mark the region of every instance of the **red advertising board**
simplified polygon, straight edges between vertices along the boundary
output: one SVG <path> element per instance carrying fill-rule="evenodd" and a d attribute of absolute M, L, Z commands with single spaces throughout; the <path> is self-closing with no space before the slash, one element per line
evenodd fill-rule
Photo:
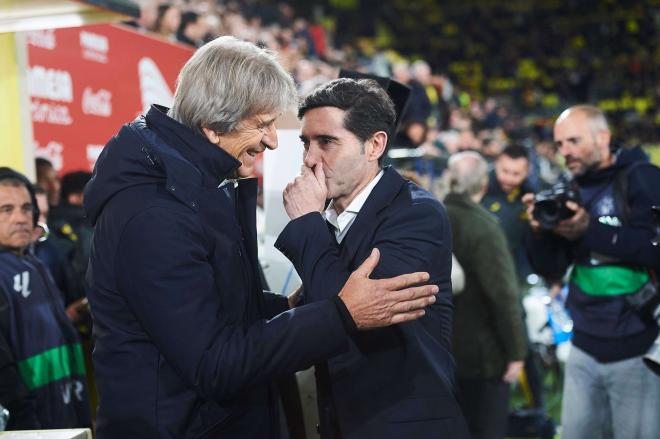
<path fill-rule="evenodd" d="M 121 125 L 134 119 L 153 103 L 169 106 L 172 100 L 177 74 L 183 65 L 193 53 L 192 49 L 145 35 L 120 25 L 92 25 L 74 28 L 28 32 L 28 87 L 30 95 L 34 138 L 35 156 L 50 159 L 60 174 L 75 170 L 91 170 L 103 147 Z"/>

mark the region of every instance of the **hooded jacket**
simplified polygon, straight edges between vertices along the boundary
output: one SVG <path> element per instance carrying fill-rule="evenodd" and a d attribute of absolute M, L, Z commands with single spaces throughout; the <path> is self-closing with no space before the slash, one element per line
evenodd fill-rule
<path fill-rule="evenodd" d="M 645 318 L 627 304 L 625 296 L 637 292 L 649 279 L 648 271 L 660 268 L 660 251 L 652 245 L 655 229 L 651 207 L 660 204 L 660 169 L 652 165 L 640 147 L 616 150 L 614 163 L 609 167 L 588 172 L 576 178 L 574 182 L 579 193 L 580 202 L 590 215 L 590 223 L 585 233 L 578 239 L 572 242 L 550 232 L 533 235 L 528 241 L 528 250 L 531 262 L 541 275 L 559 279 L 572 263 L 573 267 L 570 277 L 567 307 L 574 322 L 573 344 L 603 362 L 616 361 L 642 355 L 651 346 L 658 332 L 657 324 Z M 617 195 L 616 182 L 620 175 L 626 176 L 625 193 Z M 630 167 L 628 174 L 620 174 Z"/>
<path fill-rule="evenodd" d="M 347 343 L 346 327 L 338 306 L 330 300 L 286 312 L 286 298 L 264 295 L 259 282 L 255 223 L 256 180 L 241 180 L 235 184 L 221 184 L 241 163 L 196 133 L 166 115 L 166 108 L 153 106 L 146 115 L 123 127 L 103 150 L 85 192 L 85 208 L 95 229 L 88 276 L 91 287 L 88 296 L 94 320 L 95 343 L 94 360 L 99 399 L 97 438 L 183 438 L 204 437 L 279 438 L 274 378 L 308 367 L 322 359 L 345 350 Z"/>

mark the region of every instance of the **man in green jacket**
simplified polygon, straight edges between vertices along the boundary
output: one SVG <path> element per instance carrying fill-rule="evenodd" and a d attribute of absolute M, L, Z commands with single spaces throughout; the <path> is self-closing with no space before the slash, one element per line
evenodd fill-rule
<path fill-rule="evenodd" d="M 462 398 L 464 413 L 474 439 L 485 438 L 501 438 L 505 437 L 510 384 L 516 381 L 522 368 L 526 350 L 526 344 L 514 265 L 503 231 L 495 218 L 479 204 L 488 186 L 487 163 L 478 153 L 468 151 L 453 155 L 449 161 L 447 174 L 450 192 L 445 201 L 453 231 L 453 252 L 463 268 L 466 282 L 463 292 L 454 298 L 453 346 L 457 369 L 457 376 Z"/>

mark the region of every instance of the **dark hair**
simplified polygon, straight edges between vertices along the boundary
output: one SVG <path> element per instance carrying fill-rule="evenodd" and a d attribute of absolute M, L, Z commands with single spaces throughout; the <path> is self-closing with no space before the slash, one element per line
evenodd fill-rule
<path fill-rule="evenodd" d="M 29 179 L 22 174 L 8 167 L 0 167 L 0 184 L 4 184 L 10 186 L 19 187 L 23 186 L 28 190 L 33 208 L 33 225 L 36 226 L 38 222 L 40 211 L 39 213 L 38 205 L 36 200 L 34 188 Z"/>
<path fill-rule="evenodd" d="M 153 32 L 160 32 L 160 28 L 165 15 L 169 9 L 177 7 L 173 4 L 169 3 L 163 3 L 158 5 L 157 12 L 157 16 L 153 26 Z"/>
<path fill-rule="evenodd" d="M 529 154 L 528 149 L 524 146 L 517 144 L 513 144 L 508 146 L 502 150 L 498 157 L 505 156 L 515 159 L 523 158 L 529 161 Z"/>
<path fill-rule="evenodd" d="M 35 159 L 35 165 L 37 168 L 44 167 L 51 167 L 52 169 L 53 165 L 52 162 L 47 159 L 39 157 Z"/>
<path fill-rule="evenodd" d="M 77 171 L 75 172 L 71 172 L 64 175 L 61 180 L 61 199 L 66 203 L 69 195 L 74 194 L 83 193 L 85 187 L 87 183 L 91 178 L 92 174 L 88 172 L 82 171 Z"/>
<path fill-rule="evenodd" d="M 316 89 L 303 99 L 299 107 L 298 116 L 301 120 L 305 113 L 311 109 L 328 106 L 338 108 L 345 111 L 343 123 L 344 127 L 363 142 L 370 138 L 375 132 L 384 131 L 387 135 L 388 140 L 383 154 L 377 162 L 381 165 L 393 134 L 396 117 L 395 107 L 387 93 L 376 81 L 368 79 L 357 80 L 346 78 L 341 78 L 332 81 Z"/>
<path fill-rule="evenodd" d="M 200 17 L 200 15 L 193 11 L 189 11 L 181 14 L 181 18 L 179 28 L 177 33 L 182 34 L 188 25 L 196 23 Z"/>

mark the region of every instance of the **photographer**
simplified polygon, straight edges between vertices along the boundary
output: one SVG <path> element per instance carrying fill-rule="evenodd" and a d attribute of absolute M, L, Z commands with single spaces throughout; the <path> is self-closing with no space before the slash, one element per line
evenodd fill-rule
<path fill-rule="evenodd" d="M 567 307 L 574 321 L 573 346 L 566 365 L 562 412 L 563 438 L 653 438 L 660 429 L 660 379 L 644 366 L 641 358 L 653 343 L 658 333 L 658 325 L 628 305 L 626 296 L 634 294 L 653 280 L 649 271 L 660 267 L 660 255 L 651 244 L 654 234 L 652 206 L 660 203 L 660 170 L 649 163 L 641 148 L 610 148 L 611 135 L 604 114 L 595 107 L 583 105 L 569 108 L 560 115 L 554 125 L 554 140 L 574 179 L 572 187 L 561 190 L 550 196 L 561 210 L 553 218 L 550 211 L 535 203 L 535 197 L 529 193 L 524 197 L 533 233 L 527 244 L 531 262 L 538 272 L 552 281 L 560 280 L 571 263 Z"/>

